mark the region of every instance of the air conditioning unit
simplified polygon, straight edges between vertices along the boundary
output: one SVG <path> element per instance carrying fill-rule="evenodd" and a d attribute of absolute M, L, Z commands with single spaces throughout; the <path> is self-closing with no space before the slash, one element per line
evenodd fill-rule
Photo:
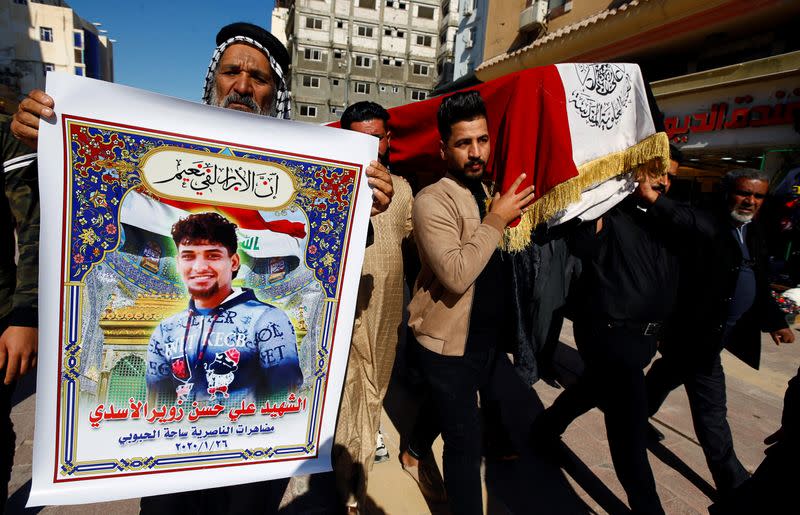
<path fill-rule="evenodd" d="M 464 7 L 464 13 L 463 13 L 465 17 L 470 17 L 473 13 L 475 6 L 475 0 L 467 0 L 466 4 Z"/>
<path fill-rule="evenodd" d="M 472 48 L 474 43 L 473 40 L 471 33 L 469 33 L 464 37 L 465 47 L 466 48 Z"/>
<path fill-rule="evenodd" d="M 547 0 L 536 0 L 528 7 L 520 13 L 519 24 L 519 32 L 542 32 L 546 27 L 546 20 L 548 9 L 548 4 Z"/>

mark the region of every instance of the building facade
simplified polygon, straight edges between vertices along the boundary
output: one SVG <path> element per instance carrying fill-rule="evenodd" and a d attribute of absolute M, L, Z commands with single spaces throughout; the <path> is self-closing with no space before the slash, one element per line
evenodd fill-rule
<path fill-rule="evenodd" d="M 287 43 L 286 27 L 289 14 L 289 9 L 292 3 L 290 0 L 275 0 L 274 7 L 271 16 L 271 21 L 270 30 L 273 35 L 287 47 Z"/>
<path fill-rule="evenodd" d="M 291 83 L 293 119 L 319 123 L 338 120 L 347 105 L 364 100 L 374 101 L 388 108 L 428 98 L 436 81 L 436 61 L 441 7 L 437 0 L 301 0 L 290 2 L 286 28 L 288 47 L 292 60 Z"/>
<path fill-rule="evenodd" d="M 44 89 L 46 71 L 59 71 L 113 82 L 113 42 L 93 24 L 83 19 L 61 0 L 4 0 L 0 4 L 0 113 L 10 114 L 16 111 L 18 100 L 34 88 Z"/>
<path fill-rule="evenodd" d="M 474 77 L 474 69 L 483 61 L 487 15 L 487 11 L 490 4 L 489 0 L 444 0 L 440 2 L 442 12 L 439 30 L 440 43 L 437 55 L 437 68 L 439 79 L 437 86 L 437 91 L 448 91 L 461 84 L 467 85 L 469 80 Z"/>

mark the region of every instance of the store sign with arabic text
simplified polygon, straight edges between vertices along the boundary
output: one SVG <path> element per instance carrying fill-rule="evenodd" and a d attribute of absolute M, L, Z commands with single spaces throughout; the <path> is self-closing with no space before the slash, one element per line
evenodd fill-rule
<path fill-rule="evenodd" d="M 724 88 L 661 99 L 657 101 L 665 116 L 664 123 L 670 142 L 681 147 L 700 148 L 727 147 L 737 145 L 771 145 L 796 144 L 800 138 L 794 127 L 795 120 L 800 116 L 800 78 L 789 78 L 760 84 Z"/>

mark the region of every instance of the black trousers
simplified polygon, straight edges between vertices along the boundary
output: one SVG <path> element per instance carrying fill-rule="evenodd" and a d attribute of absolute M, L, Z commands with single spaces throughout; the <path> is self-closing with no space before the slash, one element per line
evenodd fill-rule
<path fill-rule="evenodd" d="M 416 362 L 424 381 L 428 396 L 421 406 L 409 443 L 409 450 L 419 457 L 427 453 L 436 437 L 441 433 L 444 443 L 444 479 L 451 511 L 455 515 L 483 513 L 482 493 L 480 471 L 482 448 L 482 423 L 477 393 L 481 391 L 481 405 L 492 405 L 491 414 L 502 417 L 505 425 L 514 417 L 508 406 L 516 406 L 517 419 L 514 423 L 524 425 L 522 432 L 527 434 L 533 416 L 519 416 L 520 411 L 533 414 L 536 404 L 541 405 L 534 393 L 518 377 L 506 354 L 489 345 L 481 346 L 479 350 L 467 350 L 463 356 L 442 356 L 414 343 L 416 347 Z"/>
<path fill-rule="evenodd" d="M 583 319 L 575 321 L 574 330 L 576 342 L 585 364 L 584 373 L 576 383 L 566 389 L 542 415 L 537 424 L 550 434 L 562 434 L 573 420 L 593 407 L 600 407 L 604 414 L 609 446 L 615 471 L 627 495 L 631 510 L 638 514 L 663 514 L 646 450 L 647 402 L 643 369 L 656 353 L 656 338 L 626 327 L 609 327 L 604 321 Z"/>
<path fill-rule="evenodd" d="M 700 367 L 681 354 L 680 357 L 668 354 L 656 360 L 646 376 L 649 416 L 654 416 L 670 392 L 683 384 L 687 392 L 695 433 L 701 445 L 717 489 L 720 494 L 726 494 L 746 480 L 749 475 L 735 454 L 731 432 L 727 419 L 725 376 L 721 362 L 720 355 L 716 354 L 710 367 Z"/>

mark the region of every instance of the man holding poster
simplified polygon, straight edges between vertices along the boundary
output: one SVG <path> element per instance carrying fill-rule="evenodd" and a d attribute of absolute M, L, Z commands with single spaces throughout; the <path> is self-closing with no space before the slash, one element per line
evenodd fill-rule
<path fill-rule="evenodd" d="M 298 359 L 295 331 L 288 317 L 279 309 L 258 300 L 251 289 L 232 288 L 231 283 L 239 270 L 240 262 L 235 224 L 216 213 L 194 213 L 173 225 L 172 236 L 177 248 L 178 271 L 191 297 L 188 309 L 161 322 L 150 339 L 148 350 L 147 383 L 150 397 L 171 399 L 172 394 L 179 403 L 203 398 L 206 393 L 211 401 L 235 405 L 241 401 L 259 402 L 265 394 L 297 389 L 303 381 Z"/>
<path fill-rule="evenodd" d="M 159 512 L 169 506 L 214 513 L 264 509 L 263 485 L 242 483 L 327 470 L 348 341 L 368 214 L 386 209 L 392 192 L 388 171 L 374 160 L 374 142 L 365 136 L 305 124 L 277 123 L 269 118 L 289 118 L 283 75 L 288 69 L 288 53 L 267 31 L 248 24 L 235 24 L 221 29 L 206 81 L 204 102 L 228 109 L 266 115 L 259 117 L 205 109 L 131 89 L 56 74 L 48 77 L 48 93 L 59 100 L 59 110 L 48 95 L 32 93 L 15 116 L 15 135 L 37 146 L 40 115 L 56 123 L 42 132 L 40 167 L 47 182 L 57 186 L 43 193 L 49 232 L 44 237 L 50 272 L 43 279 L 44 319 L 53 320 L 42 340 L 58 345 L 38 370 L 45 384 L 39 393 L 32 504 L 67 504 L 143 496 L 142 512 Z M 194 212 L 222 212 L 218 226 L 235 230 L 234 244 L 216 236 L 171 240 L 169 226 Z M 221 259 L 214 271 L 195 274 L 183 268 L 181 252 L 195 244 L 211 243 Z M 274 254 L 266 239 L 270 224 L 283 220 L 306 225 L 307 234 L 288 237 L 293 254 Z M 176 167 L 201 161 L 210 178 L 183 187 L 174 180 Z M 188 395 L 181 405 L 142 403 L 149 391 Z M 265 197 L 253 180 L 280 180 L 280 197 Z M 199 312 L 178 331 L 168 331 L 165 325 L 187 313 L 187 303 Z M 254 335 L 223 337 L 219 325 L 231 322 Z M 282 256 L 300 260 L 276 274 L 272 263 Z M 248 387 L 240 391 L 236 381 L 248 375 Z M 183 337 L 200 323 L 196 339 Z M 270 398 L 253 406 L 263 393 Z M 240 350 L 238 337 L 248 339 Z M 204 316 L 198 309 L 215 309 Z"/>

